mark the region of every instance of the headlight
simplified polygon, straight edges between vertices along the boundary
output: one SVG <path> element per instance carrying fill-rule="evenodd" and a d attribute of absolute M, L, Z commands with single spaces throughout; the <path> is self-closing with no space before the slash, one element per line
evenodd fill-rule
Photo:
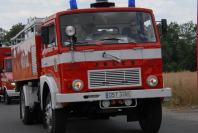
<path fill-rule="evenodd" d="M 81 91 L 83 89 L 84 85 L 82 80 L 74 80 L 72 84 L 73 90 L 77 91 Z"/>
<path fill-rule="evenodd" d="M 154 87 L 158 85 L 158 78 L 157 77 L 152 75 L 153 76 L 149 76 L 147 79 L 147 83 L 150 87 Z"/>
<path fill-rule="evenodd" d="M 16 86 L 16 83 L 12 82 L 11 84 L 12 86 Z"/>

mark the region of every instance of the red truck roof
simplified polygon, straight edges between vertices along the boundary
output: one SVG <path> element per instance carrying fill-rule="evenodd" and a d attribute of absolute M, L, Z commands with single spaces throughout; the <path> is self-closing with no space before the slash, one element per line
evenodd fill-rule
<path fill-rule="evenodd" d="M 98 12 L 102 11 L 100 12 L 105 11 L 125 11 L 123 10 L 130 11 L 128 10 L 135 11 L 141 11 L 148 12 L 152 12 L 152 11 L 151 9 L 141 8 L 131 8 L 122 7 L 118 8 L 89 8 L 81 9 L 71 10 L 67 10 L 59 12 L 56 13 L 44 19 L 44 23 L 46 23 L 51 20 L 54 19 L 59 16 L 66 14 L 82 13 L 85 12 Z"/>

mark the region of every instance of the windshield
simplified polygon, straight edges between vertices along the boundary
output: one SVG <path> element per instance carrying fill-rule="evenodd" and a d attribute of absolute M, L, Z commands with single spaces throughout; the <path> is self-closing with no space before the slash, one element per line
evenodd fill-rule
<path fill-rule="evenodd" d="M 11 59 L 7 59 L 6 61 L 5 59 L 5 68 L 6 66 L 5 71 L 8 72 L 12 72 L 12 60 Z"/>
<path fill-rule="evenodd" d="M 84 45 L 101 43 L 110 44 L 138 43 L 141 43 L 156 42 L 156 38 L 153 24 L 151 16 L 149 13 L 141 12 L 99 12 L 95 13 L 82 13 L 78 14 L 66 15 L 60 17 L 60 20 L 62 43 L 66 46 L 70 44 L 70 40 L 68 36 L 67 36 L 65 32 L 65 28 L 68 26 L 74 26 L 76 30 L 76 34 L 74 38 L 74 43 L 78 45 Z"/>

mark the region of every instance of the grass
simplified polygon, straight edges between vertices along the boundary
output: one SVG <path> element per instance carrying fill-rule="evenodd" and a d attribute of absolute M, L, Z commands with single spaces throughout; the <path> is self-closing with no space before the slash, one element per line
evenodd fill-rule
<path fill-rule="evenodd" d="M 164 83 L 165 87 L 171 87 L 172 89 L 173 95 L 169 102 L 168 102 L 164 104 L 170 107 L 183 107 L 194 106 L 198 106 L 198 96 L 197 79 L 197 73 L 195 72 L 180 72 L 176 73 L 165 73 L 164 76 Z"/>

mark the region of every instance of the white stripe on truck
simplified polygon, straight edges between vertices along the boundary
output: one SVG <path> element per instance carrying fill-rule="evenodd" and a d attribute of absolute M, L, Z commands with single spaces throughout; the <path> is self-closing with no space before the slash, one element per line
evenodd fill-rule
<path fill-rule="evenodd" d="M 133 59 L 161 59 L 162 57 L 160 48 L 156 48 L 158 49 L 136 49 L 118 50 L 113 50 L 95 51 L 90 50 L 84 51 L 74 51 L 73 54 L 73 62 L 96 61 L 103 61 L 112 60 L 110 59 L 104 58 L 103 55 L 104 52 L 110 54 L 119 58 L 122 60 Z M 71 63 L 72 61 L 72 51 L 65 53 L 48 57 L 42 58 L 42 68 L 52 66 L 56 64 Z"/>

